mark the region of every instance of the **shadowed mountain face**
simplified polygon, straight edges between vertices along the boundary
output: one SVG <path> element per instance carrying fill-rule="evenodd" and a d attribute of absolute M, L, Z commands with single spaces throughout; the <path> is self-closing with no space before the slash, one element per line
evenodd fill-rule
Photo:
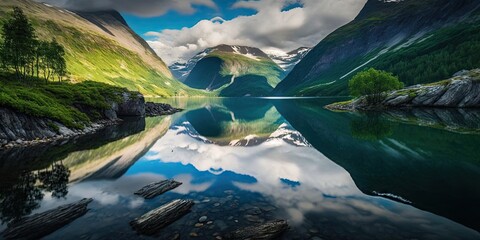
<path fill-rule="evenodd" d="M 201 60 L 197 63 L 195 67 L 189 75 L 189 76 L 184 83 L 193 88 L 211 90 L 215 90 L 231 82 L 232 76 L 223 76 L 220 74 L 222 67 L 223 61 L 219 58 L 206 58 Z"/>
<path fill-rule="evenodd" d="M 235 97 L 254 96 L 261 97 L 268 96 L 274 88 L 268 84 L 267 78 L 263 76 L 251 75 L 245 75 L 240 77 L 236 78 L 234 82 L 220 92 L 220 96 L 231 97 Z"/>
<path fill-rule="evenodd" d="M 472 126 L 470 120 L 479 114 L 475 111 L 425 110 L 416 110 L 412 112 L 389 112 L 385 114 L 363 115 L 331 112 L 317 107 L 329 103 L 324 101 L 303 101 L 277 102 L 275 106 L 287 121 L 305 137 L 314 147 L 348 171 L 361 191 L 367 194 L 387 197 L 448 218 L 475 229 L 479 230 L 480 223 L 476 217 L 479 213 L 476 206 L 479 200 L 478 183 L 480 179 L 479 155 L 476 144 L 480 139 L 477 126 Z M 454 133 L 455 129 L 459 129 L 461 133 L 469 132 L 469 135 Z M 430 126 L 423 127 L 417 124 Z"/>
<path fill-rule="evenodd" d="M 334 95 L 347 94 L 347 82 L 356 72 L 368 67 L 373 67 L 392 72 L 408 85 L 438 81 L 449 77 L 459 70 L 476 68 L 480 63 L 480 58 L 471 53 L 479 47 L 477 43 L 480 30 L 479 13 L 480 2 L 473 0 L 461 0 L 457 1 L 441 0 L 428 0 L 424 1 L 408 0 L 393 2 L 369 0 L 358 16 L 351 22 L 335 31 L 324 39 L 314 48 L 309 53 L 276 88 L 275 95 L 295 95 L 299 96 L 314 95 Z"/>

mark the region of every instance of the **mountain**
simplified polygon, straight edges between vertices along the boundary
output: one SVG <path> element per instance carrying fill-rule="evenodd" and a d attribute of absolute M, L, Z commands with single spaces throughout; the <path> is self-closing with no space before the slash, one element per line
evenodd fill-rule
<path fill-rule="evenodd" d="M 296 49 L 285 54 L 280 55 L 278 54 L 269 54 L 269 57 L 282 68 L 284 72 L 284 76 L 286 76 L 292 71 L 296 64 L 298 64 L 308 53 L 308 52 L 312 49 L 308 47 L 301 47 L 297 49 Z"/>
<path fill-rule="evenodd" d="M 280 78 L 282 79 L 290 73 L 294 66 L 300 62 L 306 55 L 311 49 L 307 47 L 301 47 L 285 54 L 268 54 L 268 57 L 274 61 L 283 71 Z M 169 68 L 174 76 L 175 77 L 182 82 L 185 81 L 188 76 L 198 62 L 217 48 L 208 48 L 203 51 L 197 54 L 186 62 L 176 62 L 169 66 Z M 240 50 L 243 47 L 238 46 Z M 246 51 L 248 49 L 243 49 Z"/>
<path fill-rule="evenodd" d="M 106 83 L 127 88 L 131 90 L 136 90 L 146 95 L 169 96 L 176 94 L 187 94 L 190 90 L 174 79 L 168 68 L 165 64 L 142 38 L 132 31 L 121 15 L 115 11 L 87 12 L 76 12 L 29 0 L 1 0 L 0 5 L 0 25 L 8 17 L 14 6 L 21 8 L 29 18 L 37 32 L 39 39 L 44 40 L 50 40 L 54 37 L 59 43 L 65 47 L 67 64 L 70 79 L 75 82 L 90 80 Z"/>
<path fill-rule="evenodd" d="M 184 83 L 192 88 L 205 90 L 218 93 L 219 96 L 239 97 L 244 96 L 267 96 L 279 82 L 283 71 L 268 55 L 258 48 L 243 46 L 220 45 L 213 48 L 210 48 L 198 54 L 183 66 L 186 66 L 179 71 L 174 71 L 177 76 L 179 75 L 185 77 Z"/>
<path fill-rule="evenodd" d="M 369 0 L 359 14 L 353 21 L 333 32 L 312 49 L 307 55 L 277 87 L 274 91 L 274 95 L 290 95 L 303 96 L 326 95 L 348 95 L 347 86 L 348 80 L 358 71 L 371 67 L 392 72 L 400 78 L 407 86 L 422 83 L 428 83 L 448 78 L 456 72 L 463 69 L 473 69 L 480 66 L 480 57 L 476 52 L 480 51 L 480 1 L 474 0 L 420 0 L 389 1 Z"/>

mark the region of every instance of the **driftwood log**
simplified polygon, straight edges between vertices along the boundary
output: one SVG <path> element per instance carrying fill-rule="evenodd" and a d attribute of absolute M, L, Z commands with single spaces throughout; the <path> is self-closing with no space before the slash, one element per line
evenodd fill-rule
<path fill-rule="evenodd" d="M 77 202 L 70 204 L 60 206 L 54 209 L 50 210 L 27 217 L 24 218 L 8 227 L 1 235 L 6 239 L 39 239 L 52 233 L 79 218 L 88 212 L 87 205 L 93 201 L 93 199 L 83 199 Z"/>
<path fill-rule="evenodd" d="M 223 239 L 239 240 L 250 239 L 255 240 L 259 239 L 263 240 L 276 239 L 280 237 L 288 228 L 287 221 L 283 220 L 275 220 L 260 225 L 248 227 L 234 231 L 225 235 Z"/>
<path fill-rule="evenodd" d="M 130 225 L 139 233 L 147 235 L 153 235 L 163 228 L 167 226 L 180 218 L 189 212 L 191 208 L 194 204 L 193 200 L 182 200 L 178 199 L 180 200 L 175 200 L 160 207 L 151 211 L 140 217 L 130 222 Z"/>
<path fill-rule="evenodd" d="M 139 195 L 145 198 L 146 199 L 151 199 L 164 193 L 177 187 L 181 185 L 182 183 L 172 180 L 165 180 L 160 182 L 152 183 L 150 184 L 137 191 L 133 194 L 138 195 Z"/>

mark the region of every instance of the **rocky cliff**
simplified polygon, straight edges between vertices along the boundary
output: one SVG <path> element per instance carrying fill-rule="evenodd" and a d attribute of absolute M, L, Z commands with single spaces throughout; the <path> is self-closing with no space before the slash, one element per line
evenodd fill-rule
<path fill-rule="evenodd" d="M 424 107 L 455 108 L 480 108 L 480 69 L 476 69 L 469 71 L 462 71 L 457 73 L 450 79 L 435 83 L 423 85 L 416 85 L 399 90 L 386 93 L 386 98 L 377 106 L 372 106 L 366 102 L 365 97 L 342 103 L 338 103 L 327 106 L 327 108 L 335 110 L 363 110 L 383 108 L 401 108 Z"/>

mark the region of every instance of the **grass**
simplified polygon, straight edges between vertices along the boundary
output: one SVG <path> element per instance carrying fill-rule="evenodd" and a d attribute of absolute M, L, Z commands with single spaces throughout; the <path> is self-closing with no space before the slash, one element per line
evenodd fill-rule
<path fill-rule="evenodd" d="M 51 82 L 47 84 L 42 80 L 35 79 L 22 81 L 12 80 L 12 77 L 7 74 L 0 75 L 0 107 L 4 107 L 29 115 L 42 118 L 46 118 L 57 121 L 70 128 L 82 129 L 85 125 L 93 121 L 101 119 L 103 116 L 102 112 L 110 107 L 111 101 L 120 101 L 120 93 L 125 92 L 127 89 L 112 86 L 97 82 L 87 81 L 75 84 L 64 82 Z M 56 127 L 52 129 L 58 130 Z"/>

